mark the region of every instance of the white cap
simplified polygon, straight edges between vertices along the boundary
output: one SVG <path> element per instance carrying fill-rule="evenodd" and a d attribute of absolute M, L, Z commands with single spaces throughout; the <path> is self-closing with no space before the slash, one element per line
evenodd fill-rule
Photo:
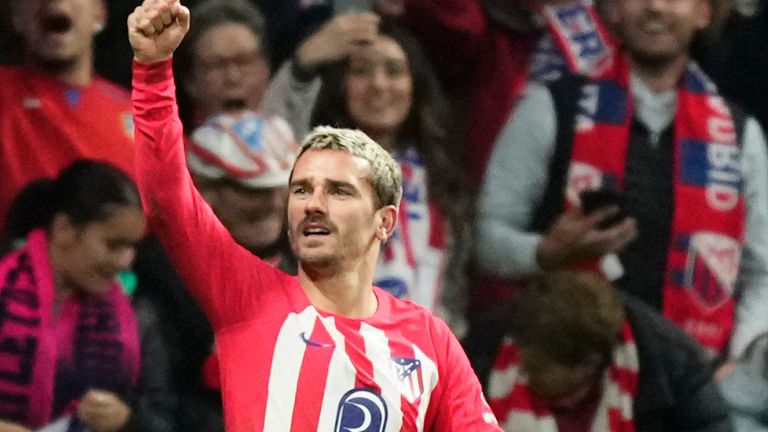
<path fill-rule="evenodd" d="M 287 186 L 289 175 L 298 151 L 298 144 L 287 122 L 278 116 L 267 116 L 251 111 L 221 114 L 211 117 L 204 124 L 194 131 L 187 149 L 187 161 L 189 169 L 192 173 L 211 179 L 231 178 L 246 187 L 257 189 Z"/>

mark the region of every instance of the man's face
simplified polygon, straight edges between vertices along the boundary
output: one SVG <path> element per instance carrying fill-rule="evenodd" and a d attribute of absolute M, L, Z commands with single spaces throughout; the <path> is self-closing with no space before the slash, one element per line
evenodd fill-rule
<path fill-rule="evenodd" d="M 615 28 L 633 59 L 640 62 L 653 65 L 663 65 L 686 55 L 696 33 L 709 25 L 711 18 L 711 6 L 708 0 L 611 0 L 608 5 L 608 18 Z"/>
<path fill-rule="evenodd" d="M 237 243 L 257 254 L 261 251 L 271 249 L 280 239 L 284 231 L 287 191 L 286 187 L 256 189 L 243 187 L 233 181 L 214 185 L 207 187 L 204 195 L 211 205 L 217 216 L 226 227 Z"/>
<path fill-rule="evenodd" d="M 269 80 L 270 68 L 262 48 L 261 39 L 250 30 L 246 25 L 238 23 L 227 23 L 214 26 L 204 33 L 193 48 L 194 54 L 192 78 L 188 90 L 204 113 L 206 117 L 228 111 L 246 109 L 257 110 Z"/>
<path fill-rule="evenodd" d="M 374 245 L 386 238 L 382 227 L 387 224 L 382 218 L 394 217 L 394 206 L 387 206 L 377 210 L 372 186 L 367 178 L 371 172 L 370 162 L 342 151 L 332 150 L 309 150 L 302 155 L 296 163 L 289 189 L 288 212 L 289 232 L 292 250 L 301 263 L 320 268 L 335 268 L 349 263 L 353 265 L 368 253 Z"/>
<path fill-rule="evenodd" d="M 106 14 L 105 6 L 102 0 L 14 0 L 12 14 L 15 30 L 24 40 L 26 52 L 33 62 L 54 67 L 63 66 L 74 63 L 86 56 L 91 57 L 93 37 L 105 26 Z"/>

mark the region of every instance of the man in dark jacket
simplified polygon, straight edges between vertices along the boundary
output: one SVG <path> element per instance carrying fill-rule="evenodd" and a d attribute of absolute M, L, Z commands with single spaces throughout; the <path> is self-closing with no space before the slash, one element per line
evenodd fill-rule
<path fill-rule="evenodd" d="M 545 431 L 571 432 L 597 430 L 613 432 L 627 430 L 662 432 L 667 431 L 732 431 L 726 407 L 719 394 L 710 369 L 696 343 L 646 305 L 629 297 L 620 297 L 611 284 L 590 273 L 558 272 L 538 277 L 522 297 L 520 310 L 524 312 L 508 332 L 512 336 L 503 342 L 488 380 L 487 392 L 491 406 L 505 430 L 526 432 Z"/>

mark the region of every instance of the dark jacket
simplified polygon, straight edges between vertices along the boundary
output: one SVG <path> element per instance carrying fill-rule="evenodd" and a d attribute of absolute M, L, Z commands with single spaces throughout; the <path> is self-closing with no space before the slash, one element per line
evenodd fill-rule
<path fill-rule="evenodd" d="M 627 295 L 622 295 L 627 317 L 633 332 L 638 351 L 640 372 L 638 392 L 635 399 L 634 410 L 636 432 L 685 432 L 689 431 L 708 432 L 727 432 L 733 430 L 726 405 L 713 378 L 713 371 L 706 361 L 698 344 L 644 303 Z"/>

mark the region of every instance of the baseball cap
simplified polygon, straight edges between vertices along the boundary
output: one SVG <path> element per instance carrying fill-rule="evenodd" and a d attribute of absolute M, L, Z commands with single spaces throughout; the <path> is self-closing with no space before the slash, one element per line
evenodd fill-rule
<path fill-rule="evenodd" d="M 265 115 L 252 111 L 220 114 L 210 118 L 194 131 L 187 147 L 187 161 L 189 170 L 193 173 L 211 179 L 229 178 L 236 181 L 243 186 L 256 189 L 286 186 L 298 149 L 298 144 L 288 123 L 282 117 Z"/>

